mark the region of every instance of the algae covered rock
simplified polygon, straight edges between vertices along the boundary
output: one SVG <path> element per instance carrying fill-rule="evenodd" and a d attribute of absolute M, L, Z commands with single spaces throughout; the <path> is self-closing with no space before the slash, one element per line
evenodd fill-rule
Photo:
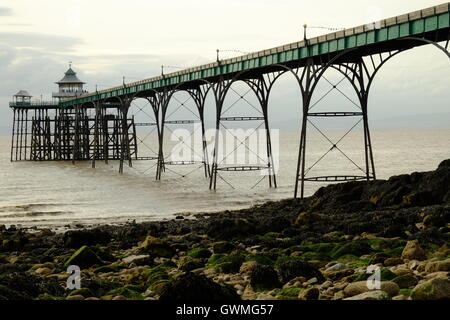
<path fill-rule="evenodd" d="M 81 268 L 81 269 L 85 269 L 91 267 L 95 265 L 102 265 L 103 261 L 87 246 L 84 246 L 79 249 L 68 259 L 64 265 L 65 269 L 66 268 L 71 265 L 75 265 Z"/>
<path fill-rule="evenodd" d="M 233 249 L 234 251 L 235 246 L 231 243 L 227 241 L 222 241 L 218 242 L 215 242 L 213 245 L 213 252 L 216 254 L 221 254 L 230 253 Z"/>
<path fill-rule="evenodd" d="M 255 291 L 272 290 L 272 289 L 282 287 L 278 277 L 278 273 L 270 266 L 264 265 L 256 265 L 251 272 L 250 277 L 250 283 L 252 287 Z"/>
<path fill-rule="evenodd" d="M 167 284 L 162 291 L 160 296 L 160 300 L 179 301 L 201 301 L 234 300 L 240 300 L 239 296 L 233 288 L 229 286 L 222 286 L 202 275 L 198 275 L 191 273 L 187 273 L 182 275 L 175 280 Z"/>
<path fill-rule="evenodd" d="M 415 287 L 411 293 L 411 298 L 414 300 L 450 300 L 450 280 L 446 279 L 435 278 L 424 283 L 420 284 Z"/>

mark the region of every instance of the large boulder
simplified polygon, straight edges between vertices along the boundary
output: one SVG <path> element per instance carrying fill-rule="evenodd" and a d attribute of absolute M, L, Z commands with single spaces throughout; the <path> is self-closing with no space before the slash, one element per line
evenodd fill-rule
<path fill-rule="evenodd" d="M 160 296 L 160 300 L 179 301 L 207 301 L 240 300 L 239 296 L 231 286 L 222 286 L 202 275 L 198 275 L 191 273 L 187 273 L 182 275 L 175 280 L 167 284 L 162 291 Z"/>
<path fill-rule="evenodd" d="M 99 266 L 104 264 L 102 260 L 87 246 L 84 246 L 79 249 L 68 259 L 64 265 L 65 269 L 71 265 L 75 265 L 81 268 L 81 269 L 85 269 L 91 267 L 95 265 L 99 265 Z"/>
<path fill-rule="evenodd" d="M 414 300 L 450 300 L 450 280 L 446 279 L 436 278 L 420 284 L 416 286 L 413 290 L 410 297 Z"/>
<path fill-rule="evenodd" d="M 418 261 L 426 260 L 427 258 L 425 250 L 421 248 L 420 244 L 419 244 L 418 240 L 410 240 L 412 241 L 408 241 L 402 253 L 401 259 L 416 260 L 420 260 Z"/>
<path fill-rule="evenodd" d="M 279 273 L 281 277 L 282 282 L 285 283 L 297 277 L 305 277 L 306 279 L 317 278 L 318 281 L 321 282 L 325 281 L 325 279 L 321 272 L 315 267 L 309 263 L 305 261 L 299 260 L 289 260 L 282 263 L 279 268 Z"/>
<path fill-rule="evenodd" d="M 271 290 L 275 288 L 280 288 L 281 284 L 278 278 L 278 274 L 271 266 L 261 265 L 256 265 L 251 272 L 250 279 L 250 283 L 252 287 L 255 291 Z"/>

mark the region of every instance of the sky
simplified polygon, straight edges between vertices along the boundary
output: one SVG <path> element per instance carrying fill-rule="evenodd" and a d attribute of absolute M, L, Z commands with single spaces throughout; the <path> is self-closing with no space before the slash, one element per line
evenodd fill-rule
<path fill-rule="evenodd" d="M 161 65 L 188 67 L 215 61 L 216 49 L 249 52 L 270 48 L 303 39 L 302 24 L 338 28 L 351 27 L 440 4 L 444 1 L 426 0 L 345 0 L 167 0 L 163 1 L 143 0 L 97 0 L 93 1 L 17 0 L 1 0 L 0 8 L 0 134 L 9 134 L 12 115 L 7 104 L 19 89 L 26 89 L 36 98 L 50 99 L 52 91 L 58 91 L 54 82 L 60 79 L 71 61 L 80 78 L 87 83 L 87 90 L 102 89 L 121 84 L 123 75 L 128 82 L 159 75 Z M 428 126 L 433 128 L 450 127 L 450 121 L 442 121 L 448 113 L 450 119 L 449 101 L 450 97 L 450 64 L 447 57 L 430 45 L 404 53 L 393 59 L 383 68 L 374 84 L 370 99 L 370 118 L 378 127 L 403 121 L 405 126 L 423 126 L 425 118 Z M 294 126 L 299 122 L 291 119 L 298 116 L 300 103 L 298 90 L 293 82 L 284 78 L 276 87 L 272 104 L 284 107 L 283 112 L 272 112 L 274 122 Z M 311 37 L 329 32 L 321 29 L 310 29 L 307 33 Z M 229 57 L 230 53 L 223 53 L 223 58 Z"/>

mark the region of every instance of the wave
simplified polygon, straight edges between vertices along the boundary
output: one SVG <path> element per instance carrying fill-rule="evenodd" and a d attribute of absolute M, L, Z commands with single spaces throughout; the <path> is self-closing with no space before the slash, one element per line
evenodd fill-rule
<path fill-rule="evenodd" d="M 0 212 L 5 212 L 24 211 L 30 211 L 34 209 L 35 208 L 49 207 L 53 206 L 57 206 L 60 204 L 50 203 L 32 203 L 30 204 L 16 205 L 4 206 L 0 207 Z"/>
<path fill-rule="evenodd" d="M 72 212 L 64 211 L 32 211 L 28 212 L 18 213 L 4 214 L 0 215 L 0 220 L 11 218 L 24 218 L 29 217 L 46 216 L 44 215 L 53 216 L 71 214 L 72 214 Z"/>

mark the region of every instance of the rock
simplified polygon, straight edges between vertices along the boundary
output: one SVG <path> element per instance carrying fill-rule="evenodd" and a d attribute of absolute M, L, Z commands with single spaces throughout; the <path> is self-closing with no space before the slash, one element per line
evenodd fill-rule
<path fill-rule="evenodd" d="M 235 246 L 231 243 L 227 241 L 220 241 L 222 242 L 218 242 L 214 243 L 212 248 L 215 255 L 216 254 L 225 254 L 229 253 L 234 250 Z"/>
<path fill-rule="evenodd" d="M 350 276 L 354 274 L 354 270 L 349 268 L 347 269 L 335 271 L 326 271 L 324 272 L 324 276 L 328 279 L 335 281 L 339 280 L 345 277 Z"/>
<path fill-rule="evenodd" d="M 250 283 L 253 289 L 256 291 L 270 290 L 276 288 L 280 288 L 281 284 L 279 281 L 277 272 L 273 268 L 269 266 L 263 265 L 256 265 L 253 269 L 250 276 Z"/>
<path fill-rule="evenodd" d="M 124 297 L 125 296 L 120 295 L 113 297 L 112 301 L 113 300 L 126 300 L 126 298 Z"/>
<path fill-rule="evenodd" d="M 333 284 L 332 281 L 328 280 L 326 281 L 319 286 L 319 289 L 324 290 L 328 289 L 328 288 L 332 287 Z"/>
<path fill-rule="evenodd" d="M 233 288 L 229 286 L 222 286 L 209 279 L 204 276 L 191 273 L 187 273 L 182 275 L 175 280 L 167 284 L 160 296 L 160 300 L 165 301 L 205 301 L 228 300 L 240 300 L 239 296 Z"/>
<path fill-rule="evenodd" d="M 242 264 L 239 271 L 240 274 L 244 274 L 252 272 L 253 269 L 258 265 L 257 262 L 253 261 L 247 261 Z"/>
<path fill-rule="evenodd" d="M 345 297 L 344 291 L 342 290 L 339 291 L 334 293 L 333 300 L 343 300 Z"/>
<path fill-rule="evenodd" d="M 416 286 L 418 283 L 418 279 L 414 276 L 410 274 L 404 274 L 406 275 L 399 276 L 393 279 L 392 282 L 396 283 L 399 287 L 401 289 L 407 289 Z"/>
<path fill-rule="evenodd" d="M 310 212 L 304 212 L 299 214 L 294 223 L 294 224 L 299 225 L 308 225 L 312 224 L 321 220 L 321 216 L 319 214 Z"/>
<path fill-rule="evenodd" d="M 9 300 L 26 300 L 33 299 L 42 294 L 49 294 L 53 296 L 63 296 L 64 290 L 55 278 L 43 278 L 27 272 L 14 272 L 6 274 L 0 274 L 0 295 Z"/>
<path fill-rule="evenodd" d="M 403 295 L 399 295 L 392 298 L 392 300 L 398 301 L 402 301 L 410 299 L 408 298 L 410 297 Z"/>
<path fill-rule="evenodd" d="M 354 255 L 358 257 L 368 253 L 371 253 L 373 250 L 366 240 L 360 240 L 358 241 L 353 241 L 338 245 L 331 251 L 330 256 L 334 259 L 336 259 L 342 256 L 347 255 Z"/>
<path fill-rule="evenodd" d="M 357 295 L 367 292 L 372 291 L 368 288 L 367 283 L 367 281 L 359 281 L 357 282 L 351 283 L 346 286 L 344 290 L 344 292 L 347 297 L 351 297 Z M 392 297 L 397 295 L 399 291 L 399 287 L 396 283 L 389 281 L 383 281 L 385 282 L 381 282 L 381 286 L 380 290 L 384 291 Z"/>
<path fill-rule="evenodd" d="M 90 289 L 88 288 L 82 288 L 75 290 L 71 292 L 70 292 L 68 296 L 78 296 L 80 295 L 86 298 L 94 296 L 94 295 Z"/>
<path fill-rule="evenodd" d="M 291 279 L 302 276 L 308 279 L 317 278 L 319 282 L 325 281 L 325 279 L 321 272 L 306 261 L 296 260 L 289 260 L 282 263 L 279 268 L 279 272 L 283 283 L 287 283 Z"/>
<path fill-rule="evenodd" d="M 374 291 L 370 291 L 366 292 L 353 296 L 352 297 L 343 299 L 344 300 L 388 300 L 390 299 L 389 294 L 384 291 L 380 290 L 376 290 Z"/>
<path fill-rule="evenodd" d="M 181 257 L 178 263 L 178 268 L 181 270 L 186 272 L 191 271 L 196 269 L 201 268 L 205 265 L 204 264 L 201 259 L 196 259 L 192 257 L 188 256 L 184 256 L 182 257 Z"/>
<path fill-rule="evenodd" d="M 111 236 L 108 232 L 104 231 L 99 228 L 83 230 L 71 230 L 64 233 L 63 237 L 64 245 L 68 248 L 79 248 L 83 246 L 92 246 L 100 244 L 108 244 L 111 240 Z"/>
<path fill-rule="evenodd" d="M 139 247 L 140 247 L 141 251 L 153 256 L 157 257 L 170 258 L 175 254 L 175 250 L 164 240 L 150 236 L 146 236 L 148 237 L 141 243 Z"/>
<path fill-rule="evenodd" d="M 242 218 L 236 219 L 224 218 L 222 219 L 216 219 L 209 221 L 207 227 L 206 234 L 212 238 L 219 239 L 231 239 L 237 237 L 242 237 L 249 234 L 252 234 L 256 231 L 254 225 L 247 219 Z"/>
<path fill-rule="evenodd" d="M 308 288 L 310 289 L 303 290 L 300 292 L 298 298 L 302 300 L 318 300 L 320 293 L 318 288 Z"/>
<path fill-rule="evenodd" d="M 403 259 L 399 258 L 386 258 L 388 259 L 384 260 L 383 265 L 387 267 L 401 265 L 399 264 L 403 264 Z"/>
<path fill-rule="evenodd" d="M 95 297 L 94 297 L 89 297 L 84 300 L 86 301 L 98 301 L 102 299 Z"/>
<path fill-rule="evenodd" d="M 81 295 L 73 295 L 66 297 L 66 300 L 76 301 L 81 300 L 85 300 L 85 298 Z"/>
<path fill-rule="evenodd" d="M 341 263 L 337 263 L 332 266 L 326 269 L 325 272 L 331 272 L 345 270 L 350 269 L 348 268 L 350 267 L 345 264 Z"/>
<path fill-rule="evenodd" d="M 83 246 L 78 250 L 68 259 L 64 265 L 65 269 L 66 268 L 71 265 L 75 265 L 80 267 L 81 269 L 85 269 L 95 265 L 100 265 L 104 264 L 98 256 L 87 246 Z"/>
<path fill-rule="evenodd" d="M 411 294 L 411 298 L 414 300 L 450 300 L 450 280 L 446 279 L 442 279 L 436 278 L 438 279 L 433 279 L 418 285 L 414 288 Z"/>
<path fill-rule="evenodd" d="M 448 279 L 449 277 L 449 272 L 441 271 L 440 272 L 436 272 L 428 274 L 425 275 L 424 278 L 425 279 L 427 280 L 437 278 L 444 279 Z"/>
<path fill-rule="evenodd" d="M 424 249 L 423 250 L 419 244 L 418 240 L 411 240 L 413 241 L 408 241 L 402 253 L 401 257 L 402 259 L 415 260 L 421 261 L 427 259 L 426 253 Z"/>
<path fill-rule="evenodd" d="M 35 271 L 35 273 L 39 275 L 44 276 L 51 274 L 52 274 L 53 270 L 49 268 L 45 267 L 40 267 L 42 268 L 37 268 Z"/>
<path fill-rule="evenodd" d="M 200 249 L 195 249 L 190 252 L 189 252 L 188 256 L 195 258 L 202 259 L 206 259 L 210 257 L 211 257 L 212 254 L 211 251 L 205 248 L 198 248 Z"/>
<path fill-rule="evenodd" d="M 432 273 L 442 271 L 450 271 L 450 259 L 445 259 L 447 260 L 441 261 L 428 262 L 425 266 L 425 272 L 428 273 Z"/>
<path fill-rule="evenodd" d="M 123 262 L 128 265 L 132 264 L 132 263 L 136 265 L 137 266 L 150 265 L 153 261 L 149 255 L 132 255 L 122 259 Z"/>

